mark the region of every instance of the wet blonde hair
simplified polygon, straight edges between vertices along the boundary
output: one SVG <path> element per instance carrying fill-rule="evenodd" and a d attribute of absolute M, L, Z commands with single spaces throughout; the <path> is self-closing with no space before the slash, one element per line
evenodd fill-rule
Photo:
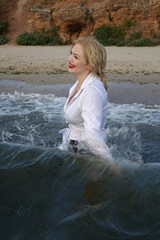
<path fill-rule="evenodd" d="M 84 56 L 90 68 L 91 72 L 92 72 L 100 78 L 103 83 L 107 91 L 108 88 L 106 80 L 105 71 L 105 70 L 107 59 L 107 54 L 105 49 L 103 45 L 96 39 L 92 37 L 81 37 L 74 41 L 72 45 L 80 44 L 82 47 L 84 52 Z"/>

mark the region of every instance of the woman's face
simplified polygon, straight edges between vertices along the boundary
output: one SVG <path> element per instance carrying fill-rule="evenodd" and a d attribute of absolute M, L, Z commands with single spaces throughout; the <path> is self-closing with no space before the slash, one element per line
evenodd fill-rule
<path fill-rule="evenodd" d="M 77 75 L 77 77 L 81 77 L 86 75 L 86 76 L 90 73 L 89 69 L 89 65 L 87 63 L 86 58 L 85 60 L 83 49 L 81 45 L 77 43 L 78 44 L 75 44 L 71 50 L 70 55 L 68 59 L 69 65 L 68 71 L 71 73 L 73 73 Z"/>

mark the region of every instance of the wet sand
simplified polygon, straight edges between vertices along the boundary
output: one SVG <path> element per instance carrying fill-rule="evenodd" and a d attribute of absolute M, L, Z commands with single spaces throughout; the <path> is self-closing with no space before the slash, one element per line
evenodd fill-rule
<path fill-rule="evenodd" d="M 129 104 L 136 103 L 140 103 L 150 105 L 160 105 L 160 84 L 150 83 L 146 84 L 142 84 L 133 82 L 109 82 L 109 90 L 108 88 L 109 101 L 113 103 L 123 104 L 125 103 Z M 71 87 L 73 83 L 69 83 L 63 84 L 65 83 L 51 84 L 33 84 L 28 82 L 12 80 L 6 80 L 6 79 L 0 81 L 0 93 L 8 94 L 9 93 L 14 95 L 15 91 L 20 92 L 26 94 L 32 93 L 47 94 L 54 94 L 58 97 L 67 97 L 68 95 L 69 88 Z"/>

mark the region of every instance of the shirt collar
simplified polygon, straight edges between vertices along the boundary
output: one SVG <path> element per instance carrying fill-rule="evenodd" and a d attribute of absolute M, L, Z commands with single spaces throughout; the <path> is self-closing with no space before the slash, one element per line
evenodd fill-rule
<path fill-rule="evenodd" d="M 95 79 L 96 75 L 95 75 L 91 72 L 86 78 L 83 82 L 80 89 L 84 89 L 84 88 L 92 83 Z"/>
<path fill-rule="evenodd" d="M 78 97 L 82 90 L 92 83 L 95 79 L 96 77 L 96 75 L 95 75 L 91 72 L 86 78 L 83 82 L 79 90 L 75 96 L 72 98 L 74 99 Z M 72 87 L 69 92 L 69 99 L 77 87 L 78 83 L 79 85 L 78 79 L 76 82 Z M 73 100 L 69 101 L 72 102 L 72 101 Z M 68 106 L 70 104 L 69 102 Z"/>

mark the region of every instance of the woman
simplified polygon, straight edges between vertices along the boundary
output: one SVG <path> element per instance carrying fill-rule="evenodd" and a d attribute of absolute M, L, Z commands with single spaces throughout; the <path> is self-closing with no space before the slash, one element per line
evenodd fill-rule
<path fill-rule="evenodd" d="M 104 158 L 112 160 L 111 154 L 109 149 L 105 142 L 106 138 L 105 127 L 108 104 L 107 89 L 104 70 L 106 65 L 106 53 L 105 49 L 96 39 L 89 37 L 81 37 L 74 42 L 68 59 L 69 65 L 68 72 L 75 74 L 78 80 L 76 82 L 70 89 L 68 98 L 64 107 L 64 114 L 69 127 L 60 131 L 63 135 L 63 141 L 59 149 L 71 149 L 75 152 L 80 151 L 83 149 L 89 149 L 92 153 Z"/>

